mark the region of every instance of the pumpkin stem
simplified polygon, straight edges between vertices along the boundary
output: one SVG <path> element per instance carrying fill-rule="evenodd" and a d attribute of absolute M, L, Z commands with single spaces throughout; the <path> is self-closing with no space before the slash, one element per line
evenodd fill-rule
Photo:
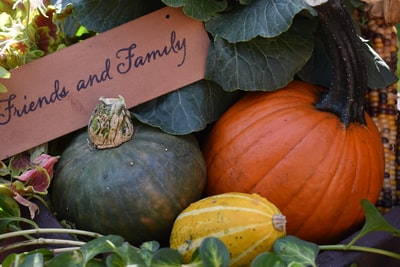
<path fill-rule="evenodd" d="M 344 124 L 348 127 L 350 123 L 357 122 L 365 125 L 366 123 L 364 112 L 365 98 L 367 91 L 367 70 L 362 51 L 363 49 L 363 44 L 361 40 L 358 36 L 351 17 L 347 11 L 342 0 L 327 0 L 329 1 L 315 8 L 318 13 L 321 25 L 324 31 L 332 62 L 333 70 L 333 78 L 329 90 L 323 94 L 315 105 L 317 109 L 333 113 L 337 115 Z"/>
<path fill-rule="evenodd" d="M 98 149 L 113 148 L 118 146 L 125 142 L 131 140 L 134 132 L 133 124 L 129 110 L 126 107 L 123 96 L 119 96 L 119 98 L 105 98 L 101 97 L 90 118 L 88 127 L 89 141 Z"/>

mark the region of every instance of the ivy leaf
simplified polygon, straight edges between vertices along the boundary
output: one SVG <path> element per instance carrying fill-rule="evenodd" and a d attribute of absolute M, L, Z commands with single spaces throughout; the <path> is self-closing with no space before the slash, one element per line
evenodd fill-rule
<path fill-rule="evenodd" d="M 386 220 L 373 204 L 365 199 L 361 199 L 361 205 L 365 214 L 366 219 L 364 225 L 360 231 L 351 241 L 347 246 L 348 248 L 355 243 L 359 239 L 363 236 L 371 232 L 376 231 L 384 231 L 389 232 L 397 236 L 400 236 L 400 229 L 393 226 L 389 223 Z"/>
<path fill-rule="evenodd" d="M 228 12 L 225 12 L 217 15 L 205 24 L 207 31 L 211 33 L 214 36 L 222 38 L 232 43 L 248 41 L 258 36 L 269 38 L 278 36 L 289 29 L 296 14 L 303 10 L 307 10 L 311 13 L 315 15 L 315 11 L 303 1 L 281 0 L 271 0 L 267 1 L 263 0 L 254 0 L 251 5 L 239 5 Z"/>
<path fill-rule="evenodd" d="M 203 263 L 202 262 L 199 251 L 199 248 L 195 249 L 191 257 L 190 261 L 189 266 L 202 266 Z"/>
<path fill-rule="evenodd" d="M 247 42 L 243 42 L 232 44 L 218 37 L 210 46 L 207 63 L 205 78 L 218 82 L 226 91 L 242 90 L 253 91 L 261 90 L 272 91 L 281 88 L 288 84 L 299 70 L 307 63 L 312 54 L 314 43 L 312 33 L 309 29 L 308 32 L 303 29 L 311 27 L 310 20 L 299 19 L 297 25 L 286 32 L 274 38 L 269 38 L 257 37 Z"/>
<path fill-rule="evenodd" d="M 2 266 L 5 267 L 17 266 L 21 267 L 38 266 L 44 266 L 44 255 L 40 252 L 34 251 L 36 252 L 29 252 L 21 254 L 18 254 L 14 253 L 7 256 L 2 263 Z"/>
<path fill-rule="evenodd" d="M 228 4 L 227 0 L 218 1 L 200 0 L 195 1 L 187 0 L 161 0 L 167 5 L 173 7 L 183 7 L 183 11 L 187 16 L 197 20 L 206 21 L 212 18 L 219 12 L 223 11 L 227 8 Z"/>
<path fill-rule="evenodd" d="M 15 230 L 20 229 L 20 227 L 18 221 L 13 219 L 21 216 L 20 209 L 20 208 L 17 202 L 13 199 L 12 194 L 12 193 L 9 189 L 2 186 L 0 192 L 0 233 L 4 233 L 11 228 Z"/>
<path fill-rule="evenodd" d="M 76 267 L 81 266 L 86 266 L 84 260 L 83 256 L 80 250 L 75 250 L 77 251 L 71 251 L 62 253 L 47 262 L 46 266 L 72 266 Z"/>
<path fill-rule="evenodd" d="M 270 252 L 265 252 L 260 254 L 255 257 L 251 264 L 251 267 L 263 267 L 267 266 L 272 267 L 285 267 L 287 266 L 279 256 L 274 253 Z"/>
<path fill-rule="evenodd" d="M 106 260 L 107 266 L 122 267 L 134 265 L 141 266 L 145 266 L 145 264 L 143 260 L 138 251 L 139 250 L 128 243 L 126 241 L 122 246 L 118 247 L 114 250 L 114 253 L 112 253 L 108 256 Z"/>
<path fill-rule="evenodd" d="M 110 29 L 127 22 L 156 10 L 164 6 L 160 0 L 148 0 L 144 1 L 138 0 L 104 1 L 98 0 L 84 1 L 80 0 L 71 0 L 67 1 L 63 1 L 63 8 L 69 3 L 73 4 L 74 10 L 73 14 L 80 23 L 85 27 L 90 30 L 98 32 L 103 32 Z"/>
<path fill-rule="evenodd" d="M 178 90 L 144 103 L 131 109 L 136 118 L 142 122 L 160 128 L 165 132 L 173 134 L 186 134 L 202 130 L 210 123 L 216 120 L 237 98 L 237 93 L 231 94 L 223 91 L 219 85 L 211 81 L 201 80 Z"/>
<path fill-rule="evenodd" d="M 106 235 L 108 236 L 103 236 L 92 240 L 85 244 L 80 248 L 80 252 L 81 252 L 85 263 L 89 262 L 92 259 L 96 256 L 100 254 L 111 252 L 113 252 L 116 248 L 117 247 L 122 245 L 124 241 L 122 237 L 121 236 L 113 235 Z"/>
<path fill-rule="evenodd" d="M 140 255 L 147 266 L 151 266 L 151 261 L 152 263 L 153 256 L 160 247 L 160 244 L 156 241 L 149 241 L 141 244 L 140 249 Z"/>
<path fill-rule="evenodd" d="M 316 266 L 315 260 L 319 252 L 319 248 L 316 244 L 302 240 L 294 236 L 289 235 L 276 240 L 273 246 L 274 252 L 282 259 L 283 259 L 286 264 L 295 264 L 301 264 L 297 266 Z"/>
<path fill-rule="evenodd" d="M 205 267 L 228 267 L 230 259 L 230 255 L 228 250 L 224 243 L 217 238 L 213 237 L 206 237 L 202 242 L 199 248 L 199 253 Z"/>
<path fill-rule="evenodd" d="M 182 265 L 183 259 L 181 254 L 176 250 L 169 248 L 162 248 L 155 252 L 155 253 L 153 257 L 151 266 L 154 267 L 181 267 Z"/>

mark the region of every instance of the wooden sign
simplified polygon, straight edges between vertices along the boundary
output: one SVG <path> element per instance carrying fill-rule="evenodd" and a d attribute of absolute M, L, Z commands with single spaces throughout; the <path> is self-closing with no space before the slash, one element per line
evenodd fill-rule
<path fill-rule="evenodd" d="M 0 159 L 6 158 L 86 126 L 92 111 L 98 102 L 100 96 L 111 97 L 123 96 L 129 108 L 162 95 L 204 78 L 209 39 L 202 22 L 193 20 L 184 15 L 180 9 L 166 7 L 108 31 L 32 62 L 12 71 L 10 79 L 2 79 L 10 93 L 0 95 Z"/>

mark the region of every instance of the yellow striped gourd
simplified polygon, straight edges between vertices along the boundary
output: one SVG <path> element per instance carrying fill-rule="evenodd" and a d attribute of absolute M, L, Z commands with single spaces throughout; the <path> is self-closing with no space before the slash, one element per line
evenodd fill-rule
<path fill-rule="evenodd" d="M 228 248 L 231 257 L 230 266 L 250 266 L 251 261 L 259 254 L 266 251 L 270 251 L 275 240 L 285 235 L 285 231 L 286 219 L 275 205 L 257 194 L 237 193 L 225 193 L 205 198 L 193 203 L 180 213 L 174 223 L 170 239 L 170 247 L 176 249 L 183 255 L 185 262 L 189 262 L 193 253 L 200 245 L 203 239 L 211 236 L 219 238 Z"/>

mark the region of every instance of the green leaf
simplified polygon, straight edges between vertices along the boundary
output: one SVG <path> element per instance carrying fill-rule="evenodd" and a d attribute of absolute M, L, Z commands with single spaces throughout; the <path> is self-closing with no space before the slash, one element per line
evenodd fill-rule
<path fill-rule="evenodd" d="M 46 266 L 49 267 L 66 267 L 64 266 L 73 267 L 80 267 L 85 266 L 85 262 L 82 253 L 79 250 L 75 251 L 65 252 L 58 255 L 52 259 L 48 261 Z"/>
<path fill-rule="evenodd" d="M 0 161 L 0 176 L 2 176 L 2 177 L 10 175 L 10 172 L 7 165 L 2 161 Z"/>
<path fill-rule="evenodd" d="M 206 237 L 202 242 L 199 248 L 199 252 L 201 260 L 203 261 L 204 267 L 228 267 L 230 259 L 230 255 L 228 250 L 224 243 L 217 238 L 213 237 Z"/>
<path fill-rule="evenodd" d="M 258 36 L 269 38 L 277 36 L 287 31 L 290 27 L 296 14 L 303 10 L 307 10 L 316 15 L 315 11 L 303 1 L 283 0 L 271 0 L 267 1 L 263 0 L 255 0 L 249 5 L 238 5 L 231 10 L 217 15 L 205 24 L 207 31 L 211 33 L 214 36 L 225 39 L 229 42 L 232 43 L 248 41 Z"/>
<path fill-rule="evenodd" d="M 169 248 L 162 248 L 155 252 L 155 253 L 153 257 L 151 266 L 154 267 L 178 267 L 182 266 L 183 260 L 182 255 L 176 250 Z"/>
<path fill-rule="evenodd" d="M 135 107 L 131 110 L 137 119 L 144 123 L 160 128 L 165 132 L 173 134 L 186 134 L 202 130 L 209 124 L 218 119 L 238 98 L 238 93 L 233 94 L 223 91 L 219 85 L 211 81 L 201 80 L 178 90 L 152 100 Z"/>
<path fill-rule="evenodd" d="M 10 228 L 14 229 L 15 230 L 20 229 L 20 227 L 17 219 L 15 219 L 21 217 L 20 208 L 18 204 L 12 197 L 9 193 L 7 188 L 2 188 L 0 191 L 0 234 L 7 232 Z"/>
<path fill-rule="evenodd" d="M 273 246 L 274 251 L 287 265 L 291 263 L 301 264 L 300 266 L 316 266 L 315 260 L 319 252 L 319 248 L 316 244 L 302 240 L 294 236 L 289 235 L 276 240 Z"/>
<path fill-rule="evenodd" d="M 190 260 L 189 266 L 194 266 L 192 267 L 198 266 L 203 267 L 203 263 L 200 256 L 199 249 L 200 248 L 196 248 L 193 253 Z"/>
<path fill-rule="evenodd" d="M 316 34 L 314 49 L 313 53 L 310 59 L 298 73 L 299 77 L 303 80 L 310 83 L 328 87 L 330 86 L 332 77 L 332 64 L 325 46 L 321 38 Z M 366 42 L 363 48 L 363 52 L 367 66 L 368 86 L 370 88 L 383 88 L 396 82 L 397 78 L 384 61 Z"/>
<path fill-rule="evenodd" d="M 0 93 L 7 93 L 8 91 L 7 87 L 2 83 L 0 83 Z"/>
<path fill-rule="evenodd" d="M 187 16 L 198 20 L 205 21 L 209 20 L 219 12 L 224 11 L 227 7 L 229 3 L 225 0 L 218 1 L 200 0 L 195 1 L 189 0 L 161 0 L 167 5 L 173 7 L 183 7 L 183 11 Z"/>
<path fill-rule="evenodd" d="M 371 232 L 376 231 L 384 231 L 392 233 L 393 235 L 400 236 L 400 229 L 393 226 L 388 222 L 386 220 L 373 204 L 365 199 L 361 199 L 361 205 L 365 214 L 365 222 L 362 228 L 359 233 L 355 236 L 347 246 L 348 248 L 355 243 L 359 239 L 363 236 Z"/>
<path fill-rule="evenodd" d="M 255 38 L 250 41 L 232 44 L 218 37 L 210 46 L 207 63 L 205 78 L 218 82 L 226 91 L 233 91 L 238 89 L 252 91 L 261 90 L 272 91 L 283 87 L 293 80 L 294 76 L 304 65 L 308 61 L 312 54 L 314 44 L 312 32 L 304 30 L 313 26 L 310 20 L 298 18 L 296 27 L 293 27 L 288 31 L 274 38 L 265 38 L 259 37 Z"/>
<path fill-rule="evenodd" d="M 31 253 L 27 252 L 29 253 L 15 254 L 11 254 L 9 255 L 3 260 L 2 265 L 4 267 L 10 267 L 14 266 L 23 267 L 37 267 L 44 266 L 44 259 L 43 254 L 38 252 Z"/>
<path fill-rule="evenodd" d="M 73 10 L 73 14 L 82 25 L 88 29 L 98 32 L 103 32 L 156 10 L 164 6 L 160 0 L 148 0 L 144 1 L 140 0 L 128 0 L 112 1 L 92 0 L 90 1 L 74 0 L 62 1 L 66 3 L 72 3 L 74 8 Z"/>
<path fill-rule="evenodd" d="M 331 83 L 332 79 L 332 65 L 330 59 L 328 55 L 327 49 L 324 43 L 317 33 L 314 42 L 314 50 L 310 59 L 297 74 L 302 80 L 314 84 L 329 87 Z"/>
<path fill-rule="evenodd" d="M 119 267 L 123 267 L 132 265 L 145 266 L 144 260 L 142 258 L 139 253 L 139 250 L 128 243 L 126 242 L 121 246 L 116 248 L 113 253 L 108 256 L 106 260 L 107 266 Z"/>
<path fill-rule="evenodd" d="M 147 266 L 151 266 L 152 260 L 155 253 L 160 247 L 159 243 L 155 241 L 147 241 L 149 242 L 144 242 L 140 247 L 140 255 Z"/>
<path fill-rule="evenodd" d="M 9 71 L 5 68 L 1 66 L 0 67 L 0 78 L 7 79 L 11 77 L 11 75 Z M 6 91 L 1 91 L 0 89 L 0 92 L 8 92 Z"/>
<path fill-rule="evenodd" d="M 116 248 L 117 247 L 122 245 L 124 241 L 122 237 L 121 236 L 111 235 L 106 235 L 108 236 L 103 236 L 92 240 L 87 243 L 80 248 L 80 250 L 83 256 L 83 260 L 86 264 L 88 262 L 95 257 L 100 254 L 106 253 L 113 252 Z"/>
<path fill-rule="evenodd" d="M 285 267 L 287 266 L 279 256 L 274 253 L 268 252 L 264 252 L 255 257 L 251 264 L 251 267 L 267 267 L 265 266 L 272 267 Z"/>
<path fill-rule="evenodd" d="M 371 46 L 365 43 L 364 49 L 364 53 L 366 61 L 368 76 L 368 86 L 375 89 L 384 88 L 396 82 L 398 78 L 397 77 L 382 58 L 380 56 Z"/>

